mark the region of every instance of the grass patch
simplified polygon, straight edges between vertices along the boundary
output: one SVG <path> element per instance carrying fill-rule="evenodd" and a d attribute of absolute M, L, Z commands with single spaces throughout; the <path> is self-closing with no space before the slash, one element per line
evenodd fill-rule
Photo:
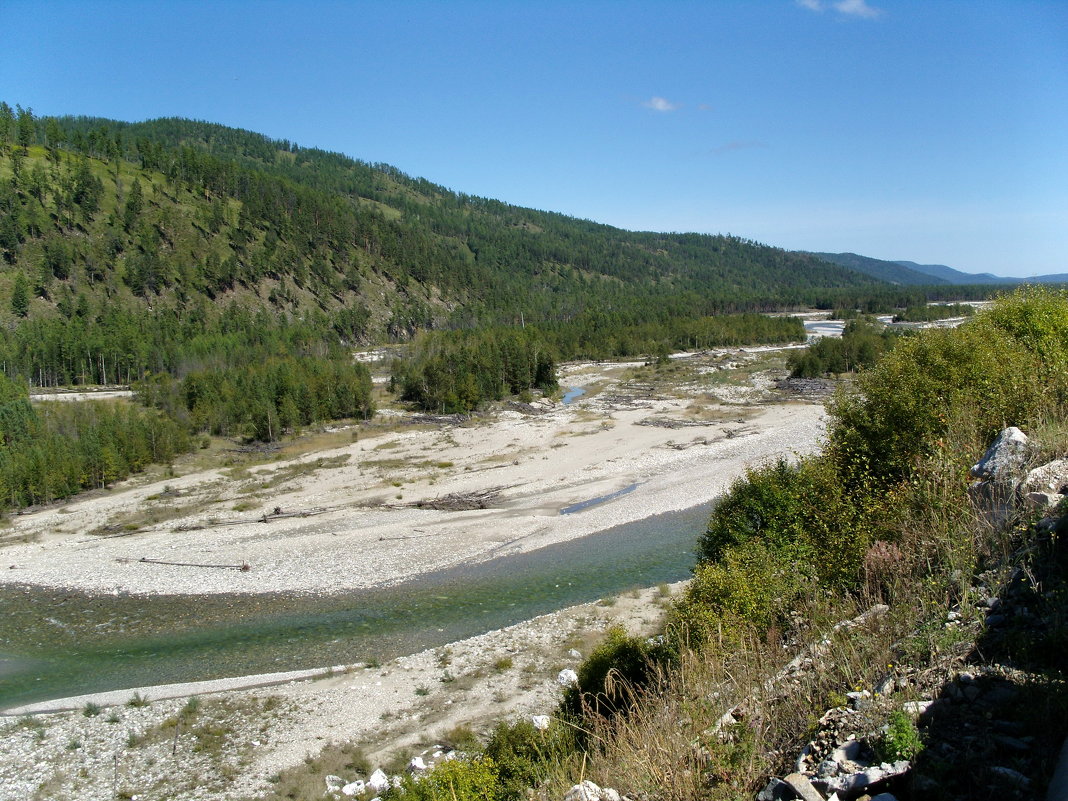
<path fill-rule="evenodd" d="M 311 460 L 290 463 L 272 470 L 266 469 L 255 471 L 252 475 L 261 480 L 260 488 L 265 489 L 271 489 L 298 479 L 311 476 L 320 470 L 335 469 L 342 467 L 350 460 L 351 454 L 346 453 L 328 457 L 322 457 Z"/>
<path fill-rule="evenodd" d="M 202 513 L 218 501 L 218 496 L 208 496 L 195 499 L 189 502 L 172 505 L 166 505 L 157 502 L 150 505 L 142 505 L 132 511 L 119 513 L 108 519 L 106 523 L 88 532 L 92 536 L 107 536 L 123 532 L 135 532 L 177 519 Z"/>
<path fill-rule="evenodd" d="M 501 673 L 510 670 L 514 664 L 512 657 L 503 657 L 494 661 L 493 666 L 493 670 L 498 673 Z"/>

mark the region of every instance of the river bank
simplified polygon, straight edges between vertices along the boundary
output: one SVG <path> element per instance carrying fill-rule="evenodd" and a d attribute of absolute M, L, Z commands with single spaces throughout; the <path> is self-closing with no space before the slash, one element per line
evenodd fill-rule
<path fill-rule="evenodd" d="M 707 502 L 725 490 L 748 466 L 817 449 L 823 429 L 823 407 L 796 401 L 774 389 L 774 373 L 744 369 L 756 356 L 739 353 L 675 361 L 661 375 L 629 365 L 568 365 L 560 383 L 587 390 L 572 403 L 511 404 L 473 421 L 414 417 L 387 409 L 375 423 L 320 433 L 270 462 L 204 469 L 178 464 L 171 476 L 149 476 L 17 518 L 3 536 L 1 591 L 30 586 L 124 598 L 151 597 L 186 599 L 192 612 L 204 599 L 235 592 L 251 598 L 272 593 L 329 598 L 348 591 L 387 587 L 438 570 L 479 563 L 581 538 L 616 525 Z M 337 741 L 358 740 L 370 756 L 384 765 L 457 726 L 550 711 L 560 691 L 555 675 L 564 667 L 575 667 L 610 622 L 621 622 L 636 634 L 655 628 L 664 590 L 653 588 L 596 603 L 584 604 L 388 662 L 338 666 L 323 677 L 259 689 L 230 689 L 193 704 L 187 696 L 220 687 L 131 688 L 112 697 L 68 699 L 58 705 L 78 710 L 9 722 L 0 738 L 0 797 L 112 798 L 126 787 L 140 798 L 235 798 L 264 792 L 283 769 Z M 447 498 L 484 498 L 486 509 L 420 509 Z M 136 693 L 153 700 L 149 707 L 124 705 Z M 230 679 L 230 687 L 284 677 Z"/>
<path fill-rule="evenodd" d="M 108 801 L 120 796 L 148 801 L 236 800 L 263 794 L 275 785 L 281 772 L 332 745 L 355 741 L 372 765 L 399 772 L 410 757 L 433 744 L 448 744 L 459 726 L 479 730 L 498 720 L 550 713 L 563 689 L 556 679 L 561 668 L 575 668 L 608 626 L 621 625 L 636 635 L 654 631 L 666 604 L 680 586 L 674 585 L 636 591 L 599 602 L 571 607 L 512 626 L 377 665 L 340 666 L 279 685 L 250 688 L 241 685 L 278 681 L 278 676 L 256 676 L 164 688 L 144 687 L 30 705 L 10 712 L 27 715 L 0 723 L 0 801 L 40 797 Z M 191 693 L 212 693 L 191 703 Z"/>

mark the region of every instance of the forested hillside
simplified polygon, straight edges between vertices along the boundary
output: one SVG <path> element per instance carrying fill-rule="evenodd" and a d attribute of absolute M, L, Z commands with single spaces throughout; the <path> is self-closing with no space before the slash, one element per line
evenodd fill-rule
<path fill-rule="evenodd" d="M 624 324 L 800 304 L 846 302 L 873 290 L 870 279 L 807 257 L 731 237 L 626 232 L 589 222 L 455 193 L 399 171 L 217 125 L 173 119 L 132 124 L 89 118 L 34 118 L 30 110 L 0 107 L 0 311 L 37 348 L 60 349 L 66 358 L 27 354 L 30 344 L 5 342 L 5 362 L 26 372 L 33 362 L 38 383 L 123 380 L 150 370 L 179 370 L 193 339 L 243 329 L 232 304 L 254 317 L 256 330 L 293 326 L 346 343 L 406 339 L 420 329 L 572 321 L 595 307 L 600 318 Z M 58 321 L 80 343 L 89 342 L 80 358 L 52 327 Z"/>
<path fill-rule="evenodd" d="M 912 268 L 900 262 L 894 262 L 872 258 L 852 253 L 836 253 L 814 252 L 808 254 L 824 260 L 862 273 L 876 279 L 902 285 L 941 285 L 954 282 Z M 976 284 L 987 282 L 976 280 Z"/>
<path fill-rule="evenodd" d="M 314 422 L 372 415 L 370 374 L 351 359 L 354 345 L 417 340 L 393 375 L 400 398 L 427 409 L 465 411 L 507 395 L 555 388 L 555 362 L 562 358 L 661 357 L 676 349 L 804 339 L 798 320 L 755 313 L 797 307 L 884 309 L 923 303 L 937 290 L 896 287 L 816 258 L 729 236 L 639 233 L 454 192 L 391 168 L 214 124 L 177 119 L 130 123 L 83 117 L 36 117 L 29 109 L 0 102 L 0 372 L 16 386 L 133 384 L 143 404 L 156 408 L 173 444 L 160 459 L 189 446 L 195 433 L 273 440 Z M 140 468 L 143 459 L 100 450 L 95 426 L 116 424 L 103 412 L 80 429 L 51 416 L 9 415 L 0 467 L 10 505 L 52 499 Z M 59 456 L 83 448 L 87 466 L 60 465 Z M 129 425 L 157 425 L 150 414 Z"/>
<path fill-rule="evenodd" d="M 626 354 L 678 340 L 678 323 L 729 313 L 802 306 L 888 308 L 924 301 L 932 290 L 903 289 L 817 259 L 730 236 L 640 233 L 457 193 L 397 170 L 219 125 L 176 119 L 131 123 L 84 117 L 35 118 L 30 109 L 0 104 L 0 317 L 6 324 L 0 343 L 2 370 L 38 384 L 129 382 L 160 371 L 179 376 L 202 368 L 242 362 L 260 348 L 286 353 L 409 339 L 421 330 L 536 324 L 551 332 L 557 356 Z"/>

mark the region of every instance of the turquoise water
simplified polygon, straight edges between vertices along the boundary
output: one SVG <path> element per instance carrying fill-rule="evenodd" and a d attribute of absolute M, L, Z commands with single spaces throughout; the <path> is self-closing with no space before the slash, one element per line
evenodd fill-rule
<path fill-rule="evenodd" d="M 570 387 L 567 392 L 565 392 L 562 398 L 562 404 L 569 404 L 586 393 L 585 389 L 581 387 Z"/>
<path fill-rule="evenodd" d="M 147 685 L 389 659 L 509 625 L 555 610 L 639 587 L 680 580 L 689 576 L 697 537 L 706 525 L 709 504 L 617 526 L 579 539 L 528 552 L 427 574 L 401 585 L 322 598 L 289 595 L 159 596 L 112 596 L 9 586 L 0 592 L 0 708 L 69 695 Z"/>

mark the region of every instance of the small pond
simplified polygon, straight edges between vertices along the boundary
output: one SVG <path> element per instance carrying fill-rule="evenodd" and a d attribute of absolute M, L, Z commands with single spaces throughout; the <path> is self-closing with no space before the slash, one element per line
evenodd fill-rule
<path fill-rule="evenodd" d="M 571 403 L 586 393 L 586 389 L 582 387 L 570 387 L 564 394 L 562 398 L 562 403 L 566 405 Z"/>

